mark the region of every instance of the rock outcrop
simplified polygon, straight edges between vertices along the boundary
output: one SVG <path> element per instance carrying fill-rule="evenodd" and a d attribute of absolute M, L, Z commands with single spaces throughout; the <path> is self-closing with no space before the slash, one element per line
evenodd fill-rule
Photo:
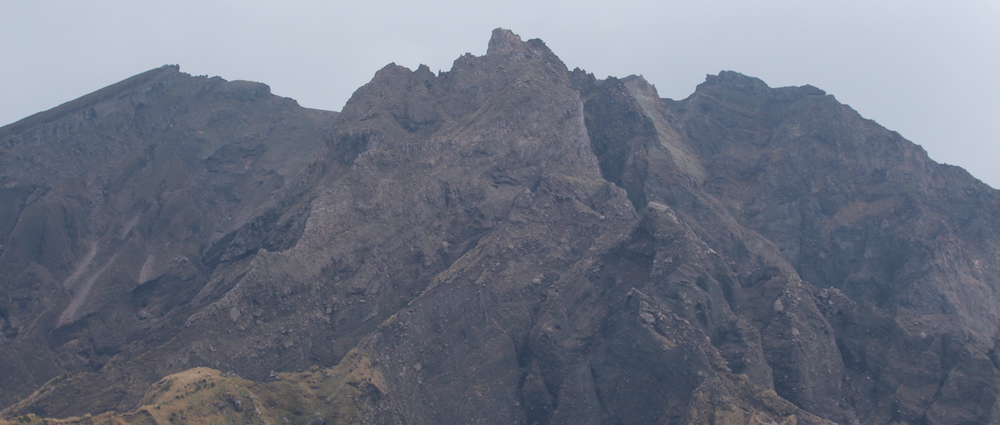
<path fill-rule="evenodd" d="M 933 163 L 923 150 L 811 86 L 779 88 L 730 71 L 711 76 L 686 100 L 663 100 L 641 76 L 598 80 L 580 69 L 570 71 L 542 42 L 497 29 L 484 56 L 463 55 L 444 74 L 389 64 L 357 91 L 340 114 L 308 110 L 270 94 L 265 85 L 186 76 L 172 66 L 152 71 L 0 130 L 2 271 L 0 393 L 5 415 L 66 416 L 119 411 L 91 417 L 91 423 L 162 421 L 189 411 L 191 422 L 280 420 L 302 423 L 644 423 L 906 423 L 921 424 L 1000 422 L 997 341 L 1000 310 L 1000 194 L 957 168 Z M 182 401 L 197 391 L 206 403 Z M 274 402 L 250 413 L 266 397 Z"/>

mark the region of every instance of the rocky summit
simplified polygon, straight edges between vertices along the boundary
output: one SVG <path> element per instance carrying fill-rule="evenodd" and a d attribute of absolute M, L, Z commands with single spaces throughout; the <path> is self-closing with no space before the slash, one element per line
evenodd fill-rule
<path fill-rule="evenodd" d="M 643 77 L 597 79 L 579 68 L 571 71 L 541 42 L 496 29 L 485 56 L 463 55 L 447 73 L 388 65 L 356 92 L 340 113 L 305 109 L 258 83 L 189 76 L 173 65 L 155 69 L 0 129 L 0 416 L 0 423 L 167 424 L 195 423 L 298 424 L 1000 424 L 1000 193 L 953 166 L 937 164 L 920 148 L 812 86 L 772 88 L 760 80 L 729 71 L 710 76 L 685 100 L 662 99 Z"/>

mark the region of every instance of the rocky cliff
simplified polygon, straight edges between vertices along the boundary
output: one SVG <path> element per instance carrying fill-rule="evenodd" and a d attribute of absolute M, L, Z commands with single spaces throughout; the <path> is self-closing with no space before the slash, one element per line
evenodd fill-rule
<path fill-rule="evenodd" d="M 78 420 L 93 423 L 168 423 L 180 422 L 637 424 L 654 423 L 801 423 L 942 424 L 999 422 L 1000 224 L 1000 194 L 957 168 L 933 163 L 921 149 L 811 86 L 772 89 L 761 81 L 732 72 L 711 76 L 686 100 L 663 100 L 642 77 L 599 80 L 579 69 L 570 71 L 543 43 L 497 29 L 484 56 L 462 55 L 446 73 L 388 65 L 355 94 L 340 114 L 303 109 L 260 84 L 186 76 L 172 66 L 154 70 L 0 130 L 2 271 L 0 309 L 0 398 L 6 418 L 25 421 L 115 411 Z"/>

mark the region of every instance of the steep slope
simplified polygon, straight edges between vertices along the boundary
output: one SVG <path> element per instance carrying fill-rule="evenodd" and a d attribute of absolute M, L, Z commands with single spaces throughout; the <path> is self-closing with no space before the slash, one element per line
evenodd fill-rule
<path fill-rule="evenodd" d="M 250 84 L 200 79 L 203 94 L 236 84 L 240 98 L 253 105 L 287 104 L 287 119 L 255 114 L 249 124 L 270 129 L 253 155 L 236 127 L 203 125 L 172 136 L 157 143 L 189 143 L 181 134 L 216 134 L 219 151 L 240 152 L 213 161 L 168 162 L 167 170 L 186 164 L 201 190 L 245 195 L 212 204 L 197 196 L 157 214 L 113 235 L 140 235 L 158 250 L 187 249 L 191 274 L 119 261 L 138 249 L 106 249 L 111 239 L 64 237 L 74 254 L 37 267 L 71 284 L 43 310 L 49 337 L 29 341 L 20 330 L 0 352 L 14 357 L 21 347 L 41 347 L 67 373 L 5 411 L 7 418 L 30 413 L 60 416 L 121 410 L 81 420 L 85 423 L 223 423 L 488 423 L 561 424 L 600 423 L 994 423 L 1000 386 L 996 345 L 1000 195 L 957 168 L 935 164 L 918 148 L 811 86 L 771 89 L 761 81 L 730 72 L 710 77 L 687 100 L 664 100 L 640 77 L 600 80 L 579 70 L 570 72 L 542 42 L 495 30 L 486 56 L 464 55 L 444 74 L 389 65 L 357 91 L 333 124 L 333 116 L 298 109 Z M 133 98 L 159 76 L 192 81 L 174 69 L 155 70 L 63 107 L 114 97 Z M 131 285 L 128 298 L 78 296 L 82 287 L 104 288 L 114 270 L 159 280 L 163 286 Z M 116 332 L 127 317 L 132 335 L 103 344 L 103 361 L 72 369 L 61 356 Z M 67 113 L 56 110 L 4 130 L 8 133 L 46 132 Z M 232 212 L 233 223 L 206 231 L 191 224 L 193 211 Z M 55 213 L 24 215 L 17 206 L 10 227 L 27 230 L 27 216 L 68 228 Z M 202 95 L 159 105 L 203 111 L 220 107 Z M 94 201 L 74 207 L 101 224 L 112 209 Z M 7 246 L 21 247 L 37 239 L 11 231 Z M 22 320 L 29 308 L 10 303 L 4 315 Z M 146 204 L 116 194 L 117 207 L 134 209 Z M 119 125 L 189 120 L 162 117 L 157 120 L 123 119 Z M 184 193 L 171 185 L 158 187 L 157 199 Z M 92 182 L 95 192 L 134 193 Z M 4 283 L 22 292 L 29 281 L 21 277 Z M 21 205 L 38 204 L 25 188 Z M 166 252 L 145 247 L 145 259 Z"/>
<path fill-rule="evenodd" d="M 205 253 L 223 237 L 250 222 L 274 192 L 300 173 L 319 149 L 337 114 L 303 109 L 293 101 L 271 95 L 267 86 L 257 83 L 188 76 L 167 65 L 0 129 L 0 196 L 4 199 L 0 222 L 0 290 L 5 296 L 0 301 L 0 404 L 9 405 L 60 374 L 100 370 L 124 350 L 140 352 L 169 338 L 195 308 L 191 301 L 210 278 L 214 263 Z M 294 240 L 299 230 L 292 224 L 284 238 Z"/>
<path fill-rule="evenodd" d="M 814 87 L 770 89 L 762 81 L 727 71 L 710 78 L 689 98 L 679 102 L 660 100 L 651 86 L 637 76 L 598 84 L 579 73 L 578 84 L 588 96 L 588 122 L 596 152 L 608 151 L 602 164 L 606 175 L 630 191 L 630 198 L 639 203 L 655 199 L 687 215 L 702 237 L 725 257 L 739 276 L 741 294 L 752 294 L 757 284 L 784 272 L 747 262 L 743 249 L 729 241 L 733 233 L 766 238 L 808 286 L 807 294 L 764 288 L 760 304 L 735 303 L 736 312 L 756 322 L 777 393 L 811 411 L 840 422 L 889 423 L 984 423 L 991 422 L 998 392 L 995 354 L 998 274 L 997 251 L 998 193 L 959 169 L 933 163 L 919 147 L 869 121 Z M 713 223 L 713 214 L 743 229 L 735 232 L 731 224 Z M 789 312 L 789 305 L 806 306 L 811 312 Z M 712 341 L 729 339 L 718 331 Z M 729 365 L 746 363 L 732 358 Z"/>

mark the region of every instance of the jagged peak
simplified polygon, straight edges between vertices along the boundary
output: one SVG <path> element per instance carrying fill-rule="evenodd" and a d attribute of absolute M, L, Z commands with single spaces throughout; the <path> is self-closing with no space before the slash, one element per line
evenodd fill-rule
<path fill-rule="evenodd" d="M 521 37 L 510 30 L 502 28 L 497 28 L 493 30 L 491 38 L 488 45 L 487 55 L 495 55 L 524 49 Z"/>
<path fill-rule="evenodd" d="M 362 115 L 373 105 L 379 104 L 388 107 L 386 102 L 390 99 L 397 99 L 397 95 L 419 85 L 429 89 L 435 85 L 434 96 L 442 95 L 447 92 L 476 92 L 480 94 L 468 99 L 484 99 L 506 84 L 516 81 L 530 82 L 547 81 L 554 82 L 559 87 L 569 83 L 568 71 L 564 63 L 539 39 L 524 40 L 509 29 L 497 28 L 493 32 L 488 44 L 487 54 L 482 56 L 466 53 L 455 59 L 450 70 L 435 75 L 426 65 L 421 65 L 414 71 L 394 63 L 390 63 L 377 72 L 371 81 L 360 88 L 351 96 L 344 108 L 343 122 L 348 122 L 355 112 Z M 467 105 L 448 111 L 449 115 L 458 115 L 467 112 Z"/>
<path fill-rule="evenodd" d="M 651 84 L 641 75 L 638 76 L 633 74 L 621 79 L 622 83 L 635 95 L 640 95 L 658 99 L 660 98 L 657 91 L 655 85 Z"/>
<path fill-rule="evenodd" d="M 375 75 L 369 85 L 374 83 L 383 82 L 398 78 L 407 81 L 416 76 L 418 80 L 425 81 L 434 79 L 435 75 L 426 64 L 420 64 L 415 71 L 405 66 L 399 65 L 394 62 L 391 62 L 375 73 Z"/>
<path fill-rule="evenodd" d="M 406 66 L 398 64 L 394 62 L 391 62 L 385 66 L 376 73 L 389 72 L 400 72 L 411 73 L 415 71 Z"/>
<path fill-rule="evenodd" d="M 560 67 L 565 68 L 565 66 L 545 44 L 542 40 L 535 38 L 523 42 L 520 36 L 509 30 L 501 28 L 497 28 L 493 32 L 489 42 L 486 57 L 493 58 L 503 58 L 503 60 L 511 60 L 522 61 L 526 59 L 537 58 L 543 58 L 545 60 L 558 62 Z"/>
<path fill-rule="evenodd" d="M 350 112 L 351 108 L 365 98 L 374 99 L 383 99 L 386 93 L 400 93 L 416 81 L 425 82 L 431 81 L 437 78 L 427 65 L 421 63 L 416 70 L 391 62 L 376 72 L 371 81 L 355 91 L 345 106 L 344 112 Z M 374 94 L 374 98 L 370 97 Z"/>
<path fill-rule="evenodd" d="M 699 88 L 703 85 L 710 86 L 718 86 L 729 89 L 750 93 L 763 93 L 769 91 L 770 87 L 762 80 L 758 78 L 748 76 L 738 72 L 733 71 L 723 70 L 717 75 L 706 75 L 706 81 Z"/>
<path fill-rule="evenodd" d="M 246 102 L 265 98 L 272 95 L 270 86 L 259 82 L 243 80 L 233 80 L 220 85 L 214 92 L 214 95 L 219 98 L 237 100 Z"/>
<path fill-rule="evenodd" d="M 780 87 L 772 88 L 761 79 L 733 71 L 722 71 L 717 75 L 707 75 L 705 82 L 696 87 L 696 94 L 704 90 L 720 90 L 739 93 L 756 97 L 767 98 L 784 101 L 790 101 L 809 96 L 830 96 L 823 90 L 811 85 Z"/>

